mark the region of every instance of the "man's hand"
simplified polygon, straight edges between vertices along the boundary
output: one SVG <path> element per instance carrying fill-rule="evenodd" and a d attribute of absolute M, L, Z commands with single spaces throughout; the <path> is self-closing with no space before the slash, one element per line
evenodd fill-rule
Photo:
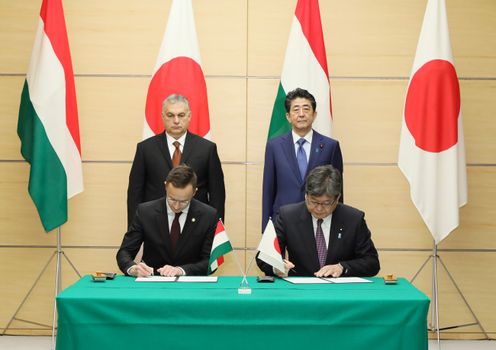
<path fill-rule="evenodd" d="M 136 277 L 142 277 L 153 276 L 153 268 L 148 266 L 143 262 L 140 262 L 132 267 L 129 271 L 129 274 Z"/>
<path fill-rule="evenodd" d="M 285 271 L 283 272 L 275 268 L 273 268 L 274 273 L 279 277 L 282 278 L 287 277 L 288 275 L 289 270 L 293 269 L 295 266 L 293 263 L 288 260 L 284 259 L 284 263 Z"/>
<path fill-rule="evenodd" d="M 344 270 L 342 265 L 338 263 L 339 264 L 330 265 L 326 265 L 324 266 L 318 271 L 313 274 L 317 277 L 335 277 L 333 278 L 339 277 L 342 275 L 343 271 Z"/>
<path fill-rule="evenodd" d="M 164 266 L 164 267 L 157 269 L 157 272 L 159 272 L 161 276 L 165 276 L 170 277 L 179 276 L 183 275 L 183 271 L 181 268 L 173 266 L 167 265 Z"/>

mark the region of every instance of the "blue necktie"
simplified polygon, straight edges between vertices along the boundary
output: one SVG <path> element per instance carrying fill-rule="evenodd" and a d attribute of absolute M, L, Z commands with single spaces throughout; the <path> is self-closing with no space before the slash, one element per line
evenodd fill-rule
<path fill-rule="evenodd" d="M 303 144 L 307 141 L 303 138 L 300 138 L 297 142 L 299 146 L 297 152 L 297 159 L 298 165 L 302 180 L 305 180 L 305 176 L 307 168 L 307 160 L 306 153 L 303 147 Z"/>

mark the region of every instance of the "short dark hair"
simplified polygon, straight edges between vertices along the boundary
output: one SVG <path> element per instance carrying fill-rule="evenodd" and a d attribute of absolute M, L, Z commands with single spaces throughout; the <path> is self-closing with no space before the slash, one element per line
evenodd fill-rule
<path fill-rule="evenodd" d="M 171 183 L 174 187 L 184 189 L 190 184 L 191 184 L 194 190 L 197 186 L 197 177 L 193 169 L 189 166 L 185 164 L 181 164 L 173 168 L 168 174 L 166 180 L 166 184 Z"/>
<path fill-rule="evenodd" d="M 304 89 L 300 88 L 297 88 L 287 93 L 284 104 L 285 104 L 285 108 L 287 113 L 291 112 L 290 111 L 291 106 L 291 102 L 297 98 L 303 98 L 309 100 L 312 106 L 314 112 L 316 110 L 316 106 L 317 106 L 315 98 L 310 92 Z"/>
<path fill-rule="evenodd" d="M 305 190 L 306 194 L 312 196 L 319 197 L 324 195 L 328 195 L 330 197 L 336 197 L 342 193 L 342 176 L 339 170 L 338 170 L 331 165 L 322 165 L 324 166 L 319 166 L 312 169 L 306 179 Z"/>

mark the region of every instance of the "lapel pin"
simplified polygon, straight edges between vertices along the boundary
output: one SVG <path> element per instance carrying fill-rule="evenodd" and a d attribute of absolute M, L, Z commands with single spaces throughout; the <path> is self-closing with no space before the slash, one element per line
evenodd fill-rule
<path fill-rule="evenodd" d="M 190 220 L 193 222 L 197 221 L 196 220 L 194 217 Z"/>

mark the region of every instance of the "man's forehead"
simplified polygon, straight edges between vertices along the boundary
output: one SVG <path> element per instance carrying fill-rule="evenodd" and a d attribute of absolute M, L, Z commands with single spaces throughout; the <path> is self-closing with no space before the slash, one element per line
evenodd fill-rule
<path fill-rule="evenodd" d="M 309 195 L 307 196 L 314 200 L 323 201 L 332 201 L 334 198 L 326 194 L 319 196 Z"/>
<path fill-rule="evenodd" d="M 182 111 L 186 112 L 187 109 L 185 104 L 182 102 L 178 102 L 174 103 L 167 104 L 165 110 L 166 113 L 170 111 Z"/>
<path fill-rule="evenodd" d="M 305 98 L 296 98 L 291 102 L 291 107 L 294 108 L 292 107 L 310 106 L 310 107 L 312 106 L 311 101 Z"/>

